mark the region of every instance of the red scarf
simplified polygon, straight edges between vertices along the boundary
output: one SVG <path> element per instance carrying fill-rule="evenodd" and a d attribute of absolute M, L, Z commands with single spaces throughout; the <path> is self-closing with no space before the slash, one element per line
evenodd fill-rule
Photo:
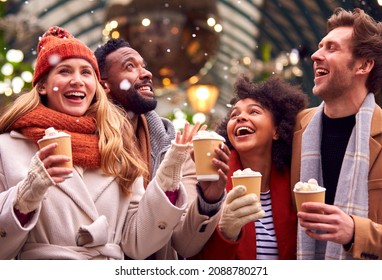
<path fill-rule="evenodd" d="M 47 108 L 40 103 L 36 108 L 19 119 L 12 124 L 11 129 L 19 131 L 26 137 L 36 143 L 40 139 L 45 135 L 45 129 L 53 126 L 56 130 L 63 131 L 71 135 L 73 160 L 74 164 L 86 168 L 96 168 L 100 167 L 100 156 L 98 144 L 99 137 L 96 133 L 97 129 L 95 119 L 89 116 L 75 117 Z"/>

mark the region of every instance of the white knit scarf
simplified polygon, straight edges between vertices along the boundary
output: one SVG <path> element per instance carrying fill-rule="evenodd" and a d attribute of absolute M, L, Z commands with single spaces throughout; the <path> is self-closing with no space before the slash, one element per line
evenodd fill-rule
<path fill-rule="evenodd" d="M 371 121 L 375 104 L 374 95 L 370 92 L 365 99 L 359 111 L 356 116 L 356 123 L 353 129 L 347 146 L 338 181 L 334 204 L 346 213 L 367 218 L 368 212 L 368 182 L 369 160 L 369 142 Z M 324 186 L 322 176 L 320 147 L 322 131 L 322 118 L 324 102 L 322 102 L 303 134 L 302 139 L 301 169 L 300 180 L 307 181 L 311 178 L 315 178 L 321 186 Z M 319 241 L 311 238 L 305 234 L 304 229 L 299 224 L 298 228 L 297 245 L 297 259 L 352 259 L 351 255 L 346 253 L 342 245 L 329 241 Z"/>

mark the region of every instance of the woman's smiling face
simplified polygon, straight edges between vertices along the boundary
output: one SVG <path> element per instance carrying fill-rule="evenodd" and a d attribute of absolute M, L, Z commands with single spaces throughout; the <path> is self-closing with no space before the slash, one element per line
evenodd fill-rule
<path fill-rule="evenodd" d="M 51 69 L 45 80 L 38 86 L 38 90 L 41 95 L 45 95 L 47 99 L 47 107 L 54 110 L 73 116 L 80 116 L 84 115 L 90 106 L 95 95 L 96 87 L 96 77 L 95 72 L 90 63 L 86 60 L 79 58 L 71 58 L 64 60 Z"/>
<path fill-rule="evenodd" d="M 240 153 L 256 150 L 258 153 L 260 150 L 264 152 L 272 150 L 272 142 L 278 138 L 273 119 L 272 113 L 256 101 L 250 98 L 246 98 L 238 101 L 233 107 L 230 116 L 230 118 L 227 124 L 227 132 L 229 140 L 235 149 Z"/>

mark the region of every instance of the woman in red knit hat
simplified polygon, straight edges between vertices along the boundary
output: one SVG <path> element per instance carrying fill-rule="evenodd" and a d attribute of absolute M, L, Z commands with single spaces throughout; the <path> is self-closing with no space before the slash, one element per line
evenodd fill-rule
<path fill-rule="evenodd" d="M 281 259 L 296 259 L 297 221 L 297 214 L 292 202 L 290 183 L 291 146 L 295 119 L 298 112 L 307 106 L 307 96 L 296 86 L 291 85 L 280 79 L 273 77 L 262 83 L 253 83 L 244 75 L 236 80 L 235 89 L 236 93 L 231 102 L 232 107 L 226 118 L 218 125 L 217 132 L 226 138 L 227 144 L 231 150 L 229 161 L 229 179 L 236 170 L 249 168 L 262 174 L 260 197 L 253 194 L 246 194 L 245 186 L 237 186 L 233 188 L 231 180 L 228 180 L 226 189 L 228 193 L 218 227 L 200 254 L 193 258 L 198 259 L 258 259 L 262 260 Z"/>
<path fill-rule="evenodd" d="M 187 199 L 184 188 L 180 181 L 180 168 L 191 148 L 190 140 L 200 126 L 186 126 L 183 134 L 178 134 L 156 175 L 156 179 L 144 190 L 143 178 L 147 171 L 134 142 L 134 132 L 124 113 L 109 101 L 99 81 L 100 76 L 96 60 L 91 50 L 64 29 L 55 26 L 50 28 L 39 41 L 37 59 L 33 82 L 34 88 L 17 99 L 0 118 L 0 259 L 124 259 L 124 254 L 133 259 L 144 259 L 165 245 L 174 233 L 189 239 L 201 226 L 195 215 L 199 215 L 197 207 L 188 210 L 185 218 Z M 56 166 L 71 159 L 63 155 L 52 155 L 57 143 L 50 144 L 38 151 L 37 141 L 43 137 L 46 129 L 51 127 L 71 135 L 74 169 Z M 229 169 L 222 150 L 220 165 L 224 173 Z M 165 195 L 169 192 L 177 192 L 177 199 L 172 203 Z M 191 228 L 193 232 L 183 232 L 182 228 Z M 186 227 L 181 222 L 188 223 Z"/>

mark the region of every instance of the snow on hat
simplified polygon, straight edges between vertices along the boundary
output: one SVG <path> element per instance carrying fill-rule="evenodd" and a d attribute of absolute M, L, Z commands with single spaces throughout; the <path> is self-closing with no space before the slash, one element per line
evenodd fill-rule
<path fill-rule="evenodd" d="M 37 52 L 38 52 L 34 73 L 33 84 L 34 87 L 41 78 L 48 70 L 56 65 L 63 60 L 70 58 L 81 58 L 87 60 L 93 67 L 99 81 L 100 75 L 97 61 L 93 53 L 86 45 L 76 38 L 63 28 L 57 26 L 53 26 L 42 36 L 38 44 Z"/>

